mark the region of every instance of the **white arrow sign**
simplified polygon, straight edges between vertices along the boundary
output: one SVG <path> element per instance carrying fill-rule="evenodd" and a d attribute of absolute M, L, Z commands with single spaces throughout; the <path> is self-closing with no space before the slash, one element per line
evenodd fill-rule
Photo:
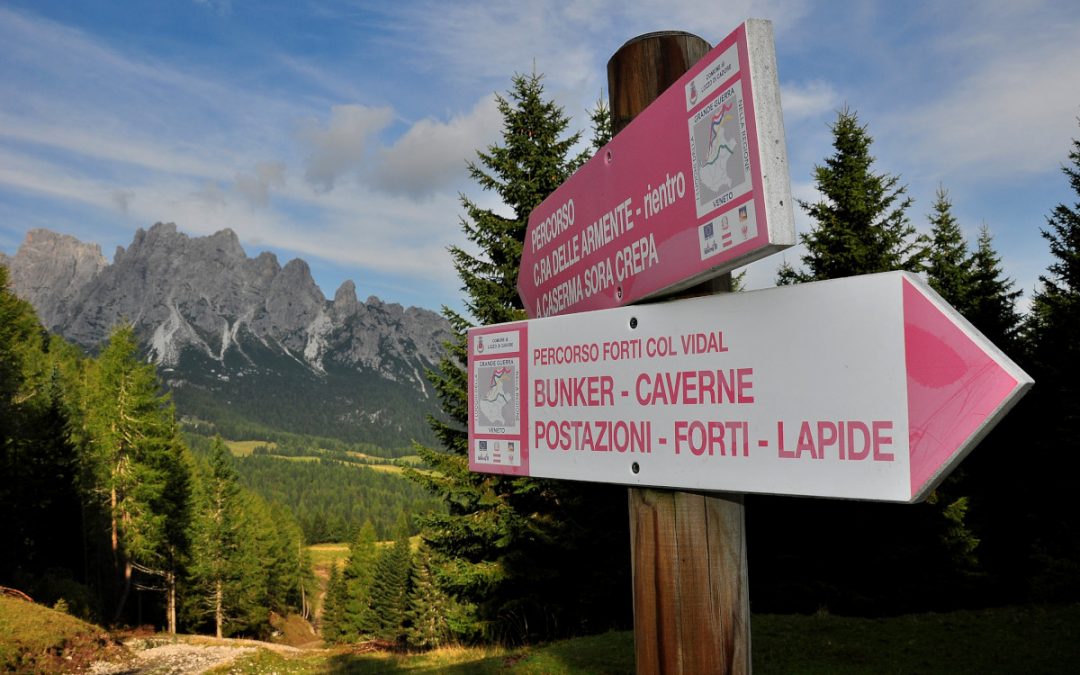
<path fill-rule="evenodd" d="M 470 329 L 469 334 L 470 465 L 473 471 L 675 488 L 912 502 L 924 498 L 1029 388 L 1034 381 L 913 274 L 893 272 L 781 288 L 614 309 Z"/>

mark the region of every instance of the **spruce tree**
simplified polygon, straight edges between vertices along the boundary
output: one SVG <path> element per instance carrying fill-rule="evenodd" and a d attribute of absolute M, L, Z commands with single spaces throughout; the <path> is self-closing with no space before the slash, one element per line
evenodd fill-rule
<path fill-rule="evenodd" d="M 780 268 L 778 283 L 787 284 L 897 270 L 920 271 L 926 242 L 918 235 L 905 214 L 912 202 L 898 176 L 873 172 L 874 158 L 870 153 L 872 139 L 865 125 L 860 125 L 856 113 L 846 108 L 839 112 L 837 120 L 832 126 L 834 154 L 814 168 L 815 185 L 823 198 L 813 203 L 801 200 L 799 204 L 815 221 L 811 231 L 799 237 L 807 252 L 800 258 L 806 270 L 797 270 L 786 263 Z"/>
<path fill-rule="evenodd" d="M 1018 358 L 1018 338 L 1023 319 L 1015 306 L 1023 292 L 1014 289 L 1015 283 L 1005 275 L 1000 258 L 993 246 L 993 239 L 988 226 L 982 225 L 980 231 L 975 250 L 966 262 L 971 274 L 971 287 L 970 300 L 966 308 L 965 317 L 993 343 L 1014 358 Z"/>
<path fill-rule="evenodd" d="M 972 286 L 973 282 L 966 241 L 957 220 L 952 213 L 952 205 L 947 192 L 943 187 L 939 187 L 929 220 L 931 228 L 930 241 L 931 246 L 928 251 L 926 269 L 928 283 L 935 290 L 951 305 L 966 316 L 971 302 Z"/>
<path fill-rule="evenodd" d="M 1076 202 L 1058 204 L 1047 218 L 1047 228 L 1041 231 L 1053 259 L 1034 294 L 1026 331 L 1030 341 L 1032 373 L 1036 382 L 1030 407 L 1034 418 L 1031 428 L 1040 430 L 1036 453 L 1023 468 L 1032 470 L 1027 479 L 1032 504 L 1028 507 L 1033 556 L 1036 562 L 1024 576 L 1031 580 L 1029 591 L 1037 599 L 1066 600 L 1080 598 L 1080 523 L 1074 501 L 1072 460 L 1080 451 L 1080 337 L 1080 139 L 1073 139 L 1068 164 L 1062 168 Z"/>
<path fill-rule="evenodd" d="M 220 437 L 214 437 L 209 462 L 200 481 L 193 552 L 193 585 L 201 611 L 212 618 L 216 638 L 231 635 L 244 592 L 243 566 L 240 559 L 243 518 L 240 486 L 230 460 L 229 451 Z"/>
<path fill-rule="evenodd" d="M 376 532 L 370 521 L 365 521 L 356 538 L 350 545 L 350 552 L 342 572 L 344 590 L 341 611 L 340 632 L 342 641 L 349 642 L 369 638 L 378 632 L 378 620 L 371 608 L 371 595 L 378 555 Z"/>
<path fill-rule="evenodd" d="M 410 648 L 423 650 L 436 649 L 447 643 L 451 638 L 450 616 L 454 613 L 453 601 L 442 589 L 435 579 L 430 548 L 425 545 L 421 545 L 415 556 L 414 573 L 410 589 L 408 608 L 406 615 L 406 643 Z"/>
<path fill-rule="evenodd" d="M 75 557 L 71 554 L 80 546 L 75 451 L 66 434 L 67 419 L 61 400 L 60 382 L 53 358 L 48 351 L 50 342 L 30 304 L 16 297 L 7 286 L 7 269 L 0 265 L 0 477 L 0 508 L 3 514 L 0 523 L 0 585 L 18 586 L 42 599 L 50 597 L 53 590 L 40 586 L 47 583 L 43 574 L 51 568 L 73 572 Z"/>
<path fill-rule="evenodd" d="M 476 608 L 472 620 L 455 621 L 459 640 L 477 637 L 512 640 L 581 630 L 584 623 L 600 629 L 625 616 L 626 601 L 612 600 L 612 593 L 628 598 L 625 491 L 608 486 L 587 486 L 471 473 L 468 468 L 466 373 L 466 331 L 472 324 L 485 325 L 526 318 L 516 285 L 528 217 L 532 209 L 567 179 L 588 154 L 570 155 L 581 135 L 567 133 L 569 120 L 560 107 L 545 99 L 541 75 L 515 76 L 507 96 L 497 97 L 502 120 L 502 144 L 488 147 L 469 167 L 471 178 L 501 199 L 504 209 L 487 209 L 463 195 L 461 227 L 480 255 L 456 246 L 449 250 L 462 283 L 469 316 L 444 308 L 455 335 L 437 372 L 429 374 L 446 416 L 431 423 L 444 451 L 422 448 L 418 451 L 435 472 L 409 474 L 447 502 L 448 512 L 421 517 L 423 537 L 431 549 L 438 580 L 457 598 L 459 608 Z M 609 118 L 602 108 L 594 112 L 594 143 L 604 143 L 610 136 Z M 573 562 L 590 556 L 596 562 L 584 572 Z"/>
<path fill-rule="evenodd" d="M 322 605 L 321 622 L 321 633 L 324 640 L 335 644 L 345 642 L 346 632 L 343 625 L 344 619 L 345 587 L 339 564 L 332 562 Z"/>
<path fill-rule="evenodd" d="M 375 635 L 378 639 L 396 643 L 405 641 L 405 623 L 413 566 L 408 535 L 402 534 L 394 541 L 393 545 L 383 547 L 379 552 L 374 571 L 370 596 L 371 610 L 376 623 Z"/>
<path fill-rule="evenodd" d="M 936 495 L 925 504 L 912 506 L 818 500 L 760 497 L 748 498 L 747 517 L 751 551 L 756 550 L 754 595 L 761 611 L 812 611 L 824 605 L 835 611 L 871 612 L 915 610 L 932 601 L 944 605 L 954 601 L 960 590 L 957 571 L 971 569 L 974 539 L 965 523 L 967 497 Z M 799 237 L 806 249 L 800 270 L 785 263 L 779 271 L 778 284 L 790 284 L 898 270 L 921 272 L 929 265 L 931 282 L 949 299 L 964 304 L 970 285 L 962 268 L 967 250 L 944 189 L 939 191 L 931 216 L 936 246 L 915 231 L 906 214 L 912 203 L 898 177 L 875 170 L 871 136 L 852 110 L 843 109 L 832 126 L 834 153 L 814 169 L 814 181 L 822 199 L 799 203 L 814 221 L 811 231 Z M 897 579 L 896 583 L 882 584 L 884 578 Z"/>

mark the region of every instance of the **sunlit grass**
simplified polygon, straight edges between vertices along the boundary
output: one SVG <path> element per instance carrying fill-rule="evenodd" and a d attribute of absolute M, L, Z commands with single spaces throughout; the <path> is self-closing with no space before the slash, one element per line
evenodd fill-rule
<path fill-rule="evenodd" d="M 255 448 L 261 446 L 266 446 L 272 450 L 277 447 L 276 443 L 268 441 L 258 440 L 235 441 L 227 440 L 224 442 L 234 456 L 240 457 L 244 457 L 252 455 Z"/>

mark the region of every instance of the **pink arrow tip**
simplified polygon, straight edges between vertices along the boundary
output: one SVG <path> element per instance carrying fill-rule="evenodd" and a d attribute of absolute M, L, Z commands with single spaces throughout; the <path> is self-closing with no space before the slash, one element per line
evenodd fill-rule
<path fill-rule="evenodd" d="M 980 431 L 1001 414 L 1020 391 L 1018 380 L 998 360 L 980 341 L 990 344 L 983 338 L 974 338 L 937 306 L 908 278 L 904 278 L 903 298 L 908 396 L 911 497 L 922 496 L 951 465 L 957 462 L 970 450 Z"/>

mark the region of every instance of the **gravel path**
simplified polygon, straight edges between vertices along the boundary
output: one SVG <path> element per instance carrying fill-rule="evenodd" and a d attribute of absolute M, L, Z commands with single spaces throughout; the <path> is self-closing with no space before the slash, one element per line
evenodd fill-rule
<path fill-rule="evenodd" d="M 143 649 L 139 649 L 137 645 L 132 645 L 134 659 L 126 663 L 115 663 L 99 662 L 92 665 L 89 671 L 92 675 L 195 675 L 203 673 L 212 668 L 227 664 L 241 656 L 253 652 L 257 648 L 249 646 L 200 645 L 178 642 Z"/>

